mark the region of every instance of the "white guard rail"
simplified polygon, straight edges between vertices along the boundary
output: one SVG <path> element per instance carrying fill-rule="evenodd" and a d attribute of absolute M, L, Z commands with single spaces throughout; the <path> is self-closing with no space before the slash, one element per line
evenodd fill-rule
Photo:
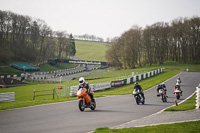
<path fill-rule="evenodd" d="M 196 87 L 196 105 L 195 105 L 197 110 L 198 109 L 200 108 L 200 83 L 198 87 Z"/>
<path fill-rule="evenodd" d="M 15 101 L 15 92 L 10 92 L 6 93 L 0 93 L 0 102 L 8 102 Z"/>

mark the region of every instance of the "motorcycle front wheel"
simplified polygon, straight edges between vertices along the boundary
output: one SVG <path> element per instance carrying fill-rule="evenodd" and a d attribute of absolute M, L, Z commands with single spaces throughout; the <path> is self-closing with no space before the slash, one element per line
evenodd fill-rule
<path fill-rule="evenodd" d="M 137 97 L 135 97 L 135 99 L 138 106 L 140 102 L 140 99 Z"/>
<path fill-rule="evenodd" d="M 84 104 L 82 100 L 79 100 L 79 107 L 80 111 L 84 111 L 85 109 Z"/>
<path fill-rule="evenodd" d="M 162 98 L 163 102 L 167 102 L 167 99 L 165 95 L 163 95 L 163 100 Z"/>
<path fill-rule="evenodd" d="M 179 99 L 180 97 L 180 95 L 177 95 L 176 98 Z"/>

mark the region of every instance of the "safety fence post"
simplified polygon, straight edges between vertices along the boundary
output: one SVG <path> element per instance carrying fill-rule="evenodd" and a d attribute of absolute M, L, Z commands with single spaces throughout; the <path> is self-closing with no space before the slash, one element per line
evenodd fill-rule
<path fill-rule="evenodd" d="M 142 73 L 141 75 L 141 80 L 145 79 L 144 78 L 144 75 Z"/>
<path fill-rule="evenodd" d="M 137 82 L 139 80 L 139 76 L 137 74 L 136 79 Z"/>
<path fill-rule="evenodd" d="M 33 95 L 33 100 L 35 100 L 35 90 L 34 88 Z"/>
<path fill-rule="evenodd" d="M 196 87 L 196 105 L 195 105 L 197 110 L 198 109 L 200 108 L 200 83 L 198 87 Z"/>

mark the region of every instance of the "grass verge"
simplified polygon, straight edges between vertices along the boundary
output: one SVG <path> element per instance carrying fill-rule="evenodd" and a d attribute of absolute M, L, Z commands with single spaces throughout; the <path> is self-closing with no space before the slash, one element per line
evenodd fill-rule
<path fill-rule="evenodd" d="M 181 104 L 180 105 L 171 107 L 166 109 L 165 111 L 184 111 L 196 109 L 195 108 L 196 94 L 194 94 L 190 99 Z"/>
<path fill-rule="evenodd" d="M 200 130 L 200 121 L 195 121 L 193 122 L 187 122 L 171 124 L 165 124 L 154 126 L 138 127 L 127 128 L 119 129 L 110 129 L 106 127 L 104 128 L 97 128 L 94 133 L 173 133 L 171 132 L 178 133 L 198 133 Z"/>

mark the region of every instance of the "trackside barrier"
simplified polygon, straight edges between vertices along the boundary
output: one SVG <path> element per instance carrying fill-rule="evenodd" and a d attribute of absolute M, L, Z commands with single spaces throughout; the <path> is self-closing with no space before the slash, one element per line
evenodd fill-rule
<path fill-rule="evenodd" d="M 80 67 L 80 65 L 77 66 L 73 68 L 59 70 L 55 71 L 41 72 L 35 72 L 30 75 L 34 76 L 31 78 L 35 80 L 36 79 L 46 79 L 46 77 L 37 76 L 39 77 L 37 78 L 38 77 L 33 77 L 37 75 L 42 75 L 52 73 L 63 72 L 63 76 L 65 74 L 66 75 L 71 73 L 67 73 L 67 71 L 72 70 L 73 70 Z M 17 77 L 21 77 L 21 74 L 16 74 L 18 75 L 14 74 L 16 75 L 0 75 L 0 78 L 4 78 Z M 83 69 L 79 70 L 73 72 L 75 73 L 80 72 L 82 72 L 85 70 Z"/>
<path fill-rule="evenodd" d="M 15 101 L 15 92 L 10 92 L 6 93 L 0 93 L 0 102 L 10 102 Z"/>
<path fill-rule="evenodd" d="M 93 91 L 97 91 L 105 89 L 111 88 L 111 83 L 110 82 L 106 82 L 104 83 L 94 84 L 93 87 Z"/>
<path fill-rule="evenodd" d="M 196 106 L 195 104 L 196 108 L 196 109 L 200 109 L 200 83 L 198 87 L 196 87 Z"/>
<path fill-rule="evenodd" d="M 131 82 L 131 78 L 127 78 L 127 84 L 130 84 Z"/>
<path fill-rule="evenodd" d="M 78 86 L 71 86 L 70 89 L 70 96 L 76 96 L 77 90 L 78 90 Z"/>
<path fill-rule="evenodd" d="M 60 81 L 55 81 L 51 80 L 53 81 L 47 80 L 42 80 L 34 79 L 36 80 L 30 79 L 26 79 L 26 81 L 30 82 L 43 83 L 50 83 L 51 84 L 60 83 Z"/>
<path fill-rule="evenodd" d="M 111 87 L 119 87 L 123 85 L 124 84 L 124 80 L 119 80 L 115 81 L 112 81 L 111 83 Z"/>
<path fill-rule="evenodd" d="M 137 81 L 152 77 L 153 76 L 159 73 L 162 73 L 163 72 L 163 68 L 156 70 L 142 74 L 133 76 L 133 77 L 125 79 L 122 79 L 114 81 L 102 83 L 96 84 L 89 84 L 90 88 L 91 86 L 92 91 L 96 91 L 108 89 L 114 87 L 118 87 L 129 84 L 133 83 Z M 77 92 L 78 88 L 78 86 L 71 86 L 70 89 L 70 96 L 75 96 Z"/>

